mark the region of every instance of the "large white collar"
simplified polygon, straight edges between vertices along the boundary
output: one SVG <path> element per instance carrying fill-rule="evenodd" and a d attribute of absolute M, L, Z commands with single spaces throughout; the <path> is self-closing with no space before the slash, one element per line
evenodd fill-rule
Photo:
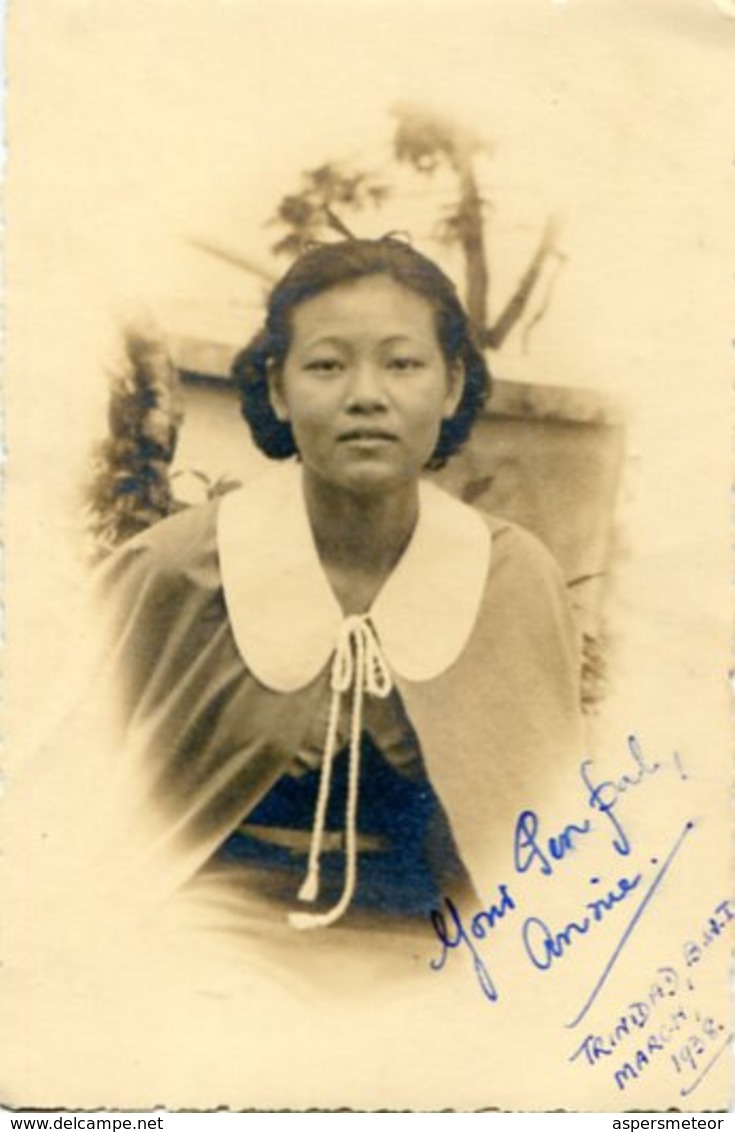
<path fill-rule="evenodd" d="M 291 692 L 311 682 L 325 666 L 333 651 L 344 616 L 320 563 L 305 507 L 300 465 L 288 462 L 222 499 L 218 514 L 218 549 L 226 604 L 237 646 L 248 668 L 262 684 L 278 692 Z M 491 539 L 487 526 L 476 512 L 432 484 L 421 482 L 419 518 L 410 543 L 368 612 L 392 671 L 410 681 L 425 681 L 437 676 L 456 662 L 472 631 L 482 599 L 490 560 Z"/>

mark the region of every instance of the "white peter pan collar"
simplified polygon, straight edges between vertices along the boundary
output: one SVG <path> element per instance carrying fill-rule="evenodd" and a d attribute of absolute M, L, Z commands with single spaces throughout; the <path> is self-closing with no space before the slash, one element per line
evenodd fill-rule
<path fill-rule="evenodd" d="M 221 500 L 218 515 L 218 550 L 226 604 L 236 644 L 248 668 L 262 684 L 277 692 L 289 692 L 306 686 L 321 672 L 332 654 L 345 618 L 320 562 L 305 507 L 300 465 L 288 462 Z M 418 522 L 408 546 L 368 613 L 391 670 L 408 680 L 425 681 L 440 675 L 458 659 L 473 629 L 483 595 L 490 558 L 491 540 L 488 528 L 477 513 L 436 486 L 421 481 Z"/>

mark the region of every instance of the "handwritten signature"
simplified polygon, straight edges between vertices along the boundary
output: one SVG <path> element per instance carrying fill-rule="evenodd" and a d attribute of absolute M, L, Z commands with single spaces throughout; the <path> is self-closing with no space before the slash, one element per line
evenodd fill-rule
<path fill-rule="evenodd" d="M 626 747 L 633 766 L 616 778 L 597 781 L 592 758 L 584 759 L 579 768 L 588 814 L 567 823 L 561 830 L 548 834 L 536 812 L 528 808 L 519 813 L 514 831 L 514 871 L 519 875 L 534 872 L 542 876 L 554 876 L 567 857 L 595 833 L 608 830 L 613 852 L 622 859 L 631 856 L 632 841 L 621 820 L 619 805 L 624 796 L 658 773 L 662 763 L 647 760 L 637 736 L 629 736 Z M 604 985 L 636 925 L 642 917 L 693 826 L 689 821 L 680 832 L 653 877 L 646 882 L 641 871 L 628 871 L 604 895 L 595 893 L 584 905 L 583 909 L 561 926 L 552 926 L 535 914 L 524 915 L 519 929 L 523 952 L 533 967 L 543 973 L 565 959 L 580 938 L 588 935 L 619 906 L 639 898 L 612 953 L 578 1014 L 567 1024 L 572 1028 L 581 1021 Z M 430 922 L 442 951 L 429 962 L 432 970 L 443 971 L 454 952 L 469 955 L 479 987 L 487 1000 L 494 1003 L 500 998 L 499 986 L 492 975 L 482 945 L 507 917 L 517 921 L 522 917 L 520 897 L 513 893 L 511 880 L 498 884 L 496 896 L 467 920 L 452 899 L 444 897 L 442 909 L 431 911 Z M 601 878 L 592 877 L 590 883 L 598 885 Z"/>

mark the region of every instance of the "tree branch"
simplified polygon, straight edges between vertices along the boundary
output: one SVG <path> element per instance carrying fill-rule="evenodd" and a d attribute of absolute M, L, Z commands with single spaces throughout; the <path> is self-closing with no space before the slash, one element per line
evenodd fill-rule
<path fill-rule="evenodd" d="M 552 217 L 547 220 L 536 251 L 510 299 L 494 323 L 486 328 L 483 338 L 484 345 L 496 349 L 501 346 L 522 315 L 538 280 L 547 258 L 554 254 L 558 254 L 556 243 L 558 232 L 558 225 L 556 219 Z"/>
<path fill-rule="evenodd" d="M 275 283 L 277 277 L 265 267 L 239 253 L 204 239 L 190 237 L 187 241 L 190 245 L 233 266 L 244 270 L 271 285 Z"/>

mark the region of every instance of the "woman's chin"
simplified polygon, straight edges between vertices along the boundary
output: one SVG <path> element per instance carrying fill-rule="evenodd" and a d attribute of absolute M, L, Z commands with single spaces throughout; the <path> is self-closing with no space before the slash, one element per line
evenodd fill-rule
<path fill-rule="evenodd" d="M 418 481 L 420 471 L 403 468 L 377 461 L 364 461 L 341 470 L 338 474 L 319 475 L 319 479 L 331 490 L 357 496 L 377 497 L 399 491 Z"/>

